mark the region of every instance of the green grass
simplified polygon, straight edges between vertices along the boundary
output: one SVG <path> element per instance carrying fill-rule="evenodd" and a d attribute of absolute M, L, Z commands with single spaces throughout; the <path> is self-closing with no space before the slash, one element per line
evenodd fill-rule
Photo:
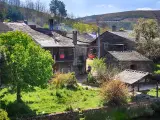
<path fill-rule="evenodd" d="M 156 74 L 160 74 L 160 64 L 155 64 L 155 69 L 154 73 Z"/>
<path fill-rule="evenodd" d="M 65 88 L 56 90 L 57 89 L 52 89 L 46 88 L 48 89 L 35 88 L 35 91 L 26 93 L 27 92 L 22 92 L 22 99 L 26 107 L 27 106 L 31 111 L 35 111 L 37 113 L 35 114 L 54 113 L 61 112 L 65 111 L 68 107 L 72 106 L 73 109 L 77 109 L 77 108 L 81 109 L 94 108 L 98 107 L 102 105 L 101 100 L 99 93 L 99 91 L 95 90 L 88 90 L 80 88 L 79 88 L 76 90 L 70 90 Z M 1 101 L 3 104 L 2 106 L 8 106 L 16 101 L 16 94 L 14 93 L 8 92 L 9 89 L 6 88 L 0 91 L 0 95 Z M 8 107 L 8 111 L 12 113 L 11 108 Z M 16 109 L 15 107 L 14 109 Z"/>
<path fill-rule="evenodd" d="M 153 96 L 156 97 L 156 89 L 151 89 L 148 93 L 147 91 L 147 95 Z M 160 91 L 159 89 L 158 96 L 160 96 Z"/>

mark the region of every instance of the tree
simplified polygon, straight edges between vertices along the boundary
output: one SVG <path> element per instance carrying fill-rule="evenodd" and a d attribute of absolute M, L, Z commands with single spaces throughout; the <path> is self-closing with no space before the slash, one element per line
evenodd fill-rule
<path fill-rule="evenodd" d="M 65 4 L 61 1 L 57 0 L 52 0 L 50 4 L 50 10 L 52 14 L 53 12 L 55 16 L 59 15 L 63 17 L 66 17 L 67 16 L 67 12 L 65 8 Z"/>
<path fill-rule="evenodd" d="M 5 18 L 7 13 L 7 9 L 5 1 L 0 1 L 0 20 L 2 20 L 2 22 Z"/>
<path fill-rule="evenodd" d="M 50 55 L 49 51 L 46 51 L 39 46 L 35 44 L 31 38 L 27 34 L 17 31 L 13 32 L 10 32 L 3 34 L 0 35 L 0 46 L 6 47 L 4 52 L 6 55 L 6 62 L 5 66 L 4 73 L 7 73 L 8 79 L 1 77 L 3 81 L 8 81 L 7 83 L 11 85 L 16 90 L 17 94 L 17 101 L 20 102 L 21 100 L 21 91 L 27 89 L 31 88 L 29 87 L 40 86 L 42 87 L 47 84 L 47 81 L 51 78 L 52 74 L 52 68 L 53 62 L 51 54 Z"/>
<path fill-rule="evenodd" d="M 7 2 L 11 5 L 18 6 L 19 8 L 20 4 L 20 0 L 10 0 Z"/>
<path fill-rule="evenodd" d="M 146 20 L 144 19 L 139 19 L 137 23 L 134 27 L 134 29 L 136 37 L 137 47 L 137 51 L 138 51 L 142 54 L 143 54 L 151 59 L 154 59 L 160 56 L 160 44 L 154 39 L 158 38 L 158 25 L 156 21 L 151 19 Z"/>
<path fill-rule="evenodd" d="M 134 27 L 134 32 L 135 30 L 137 40 L 140 40 L 140 37 L 142 37 L 148 42 L 150 42 L 151 41 L 157 37 L 158 37 L 158 25 L 156 21 L 157 20 L 150 19 L 146 20 L 142 18 L 140 19 L 139 19 L 137 23 Z"/>
<path fill-rule="evenodd" d="M 35 3 L 35 10 L 36 10 L 40 12 L 45 12 L 45 4 L 43 3 L 39 0 L 37 0 Z"/>
<path fill-rule="evenodd" d="M 0 109 L 0 120 L 10 120 L 8 117 L 8 113 L 2 109 Z"/>
<path fill-rule="evenodd" d="M 96 58 L 94 59 L 93 60 L 93 61 L 91 65 L 90 65 L 92 69 L 92 73 L 97 75 L 96 76 L 96 77 L 99 83 L 100 81 L 100 83 L 104 82 L 104 80 L 106 72 L 106 66 L 105 59 L 103 58 L 100 59 Z"/>
<path fill-rule="evenodd" d="M 24 17 L 21 12 L 19 8 L 13 6 L 9 6 L 8 9 L 6 18 L 12 20 L 10 21 L 14 21 L 14 22 L 19 20 L 23 20 L 23 16 Z"/>
<path fill-rule="evenodd" d="M 61 1 L 59 1 L 59 6 L 58 4 L 59 8 L 59 12 L 60 16 L 65 17 L 67 16 L 67 12 L 65 8 L 65 4 Z"/>

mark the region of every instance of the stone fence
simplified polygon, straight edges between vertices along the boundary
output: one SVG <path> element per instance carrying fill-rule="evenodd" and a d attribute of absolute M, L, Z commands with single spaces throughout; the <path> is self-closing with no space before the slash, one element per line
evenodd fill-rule
<path fill-rule="evenodd" d="M 90 109 L 84 110 L 80 112 L 79 111 L 69 112 L 65 112 L 56 114 L 52 114 L 39 116 L 32 117 L 30 118 L 26 118 L 22 120 L 80 120 L 80 115 L 84 115 L 89 113 L 93 113 L 92 114 L 97 112 L 104 111 L 109 111 L 113 109 L 114 109 L 116 108 L 108 107 L 98 107 L 100 108 Z M 145 107 L 149 106 L 154 102 L 156 101 L 154 100 L 152 101 L 141 102 L 135 103 L 131 103 L 125 106 L 122 106 L 122 108 L 134 108 Z"/>
<path fill-rule="evenodd" d="M 28 118 L 23 119 L 25 118 L 22 119 L 24 120 L 79 120 L 79 112 L 77 111 L 73 111 L 75 112 L 66 112 L 54 114 L 45 115 Z"/>

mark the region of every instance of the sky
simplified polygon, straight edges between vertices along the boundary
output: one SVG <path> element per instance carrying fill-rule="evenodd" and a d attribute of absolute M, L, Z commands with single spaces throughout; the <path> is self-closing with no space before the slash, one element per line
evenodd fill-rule
<path fill-rule="evenodd" d="M 137 10 L 160 10 L 160 0 L 60 0 L 63 1 L 65 3 L 67 11 L 69 14 L 73 14 L 76 17 L 82 17 L 92 15 L 102 14 L 109 13 L 120 12 L 124 11 Z M 49 8 L 49 4 L 51 0 L 39 0 L 42 2 Z M 32 0 L 35 1 L 37 0 Z"/>

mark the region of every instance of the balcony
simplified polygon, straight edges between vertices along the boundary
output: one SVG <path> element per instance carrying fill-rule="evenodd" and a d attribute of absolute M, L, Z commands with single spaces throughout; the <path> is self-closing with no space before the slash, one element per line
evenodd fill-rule
<path fill-rule="evenodd" d="M 63 54 L 56 54 L 58 55 L 54 55 L 54 60 L 55 58 L 56 62 L 73 62 L 74 58 L 74 56 L 73 55 Z"/>

